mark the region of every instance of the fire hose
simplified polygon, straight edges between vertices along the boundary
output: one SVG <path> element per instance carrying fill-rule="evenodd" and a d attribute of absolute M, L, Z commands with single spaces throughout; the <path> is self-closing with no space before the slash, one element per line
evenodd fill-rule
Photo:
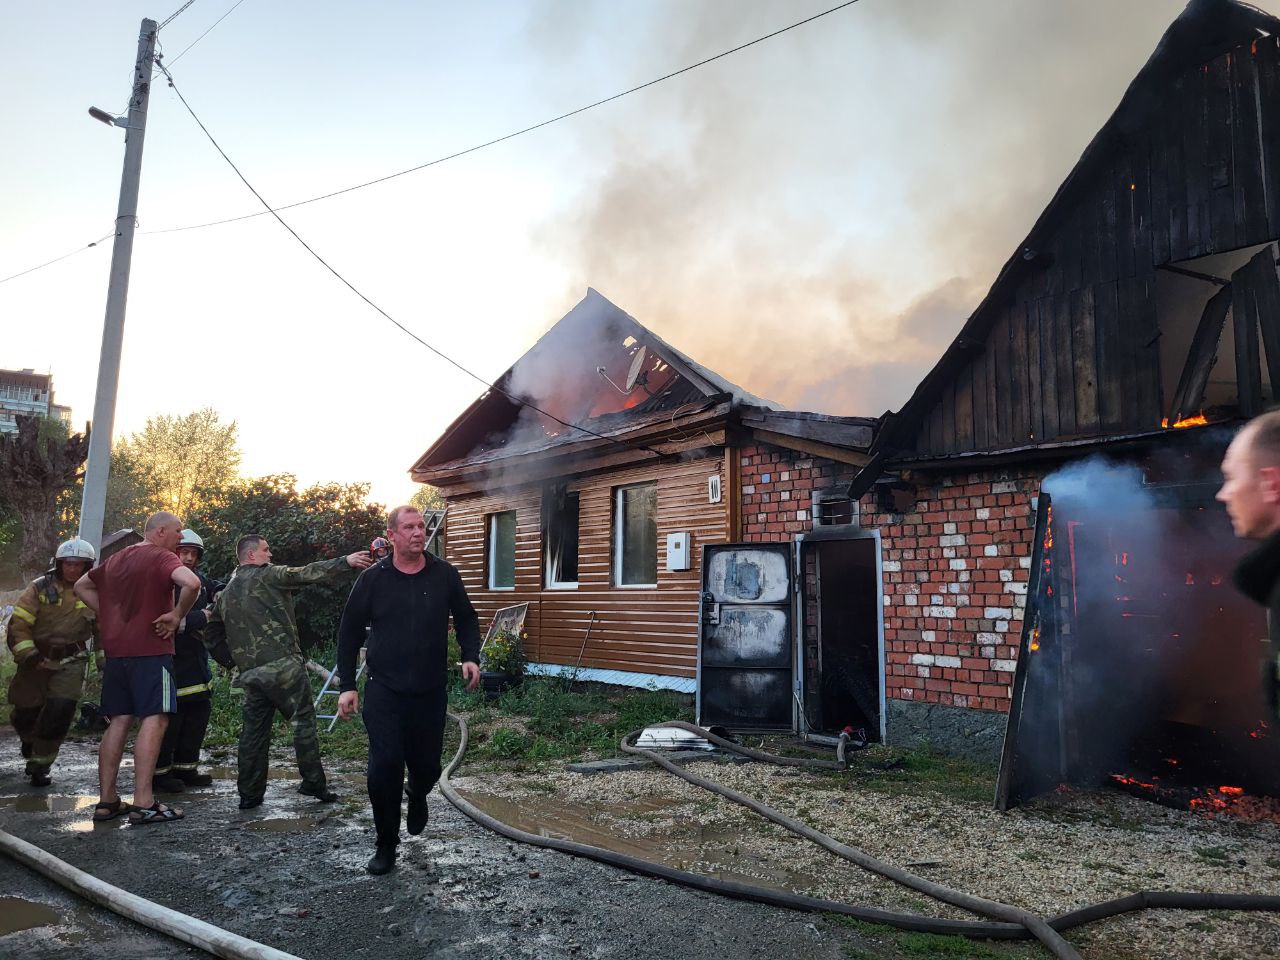
<path fill-rule="evenodd" d="M 460 742 L 457 751 L 442 773 L 439 786 L 444 796 L 465 815 L 485 828 L 518 842 L 574 855 L 707 892 L 789 909 L 831 913 L 906 930 L 983 939 L 1038 939 L 1060 960 L 1079 960 L 1079 953 L 1060 935 L 1064 930 L 1147 908 L 1198 910 L 1280 911 L 1280 896 L 1163 891 L 1144 891 L 1090 905 L 1047 919 L 1020 908 L 968 894 L 911 874 L 837 841 L 745 795 L 685 771 L 656 752 L 634 746 L 639 730 L 625 736 L 620 744 L 622 751 L 654 762 L 690 783 L 744 806 L 841 857 L 928 896 L 992 918 L 984 921 L 950 919 L 889 911 L 719 879 L 584 843 L 528 833 L 486 814 L 459 794 L 450 779 L 465 755 L 469 737 L 465 720 L 452 712 L 448 715 L 459 725 Z M 693 725 L 674 721 L 659 726 L 690 730 L 723 749 L 762 762 L 779 765 L 827 769 L 846 769 L 841 762 L 783 757 L 748 748 Z"/>

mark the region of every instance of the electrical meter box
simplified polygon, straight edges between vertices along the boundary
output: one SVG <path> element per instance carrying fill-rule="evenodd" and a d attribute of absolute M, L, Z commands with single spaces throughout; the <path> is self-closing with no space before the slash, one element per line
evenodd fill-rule
<path fill-rule="evenodd" d="M 666 571 L 686 571 L 691 569 L 691 535 L 685 532 L 667 534 L 666 555 Z"/>

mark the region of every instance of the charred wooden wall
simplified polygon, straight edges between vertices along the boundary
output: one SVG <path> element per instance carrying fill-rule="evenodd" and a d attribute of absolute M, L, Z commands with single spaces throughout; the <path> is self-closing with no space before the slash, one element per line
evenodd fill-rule
<path fill-rule="evenodd" d="M 545 589 L 541 488 L 533 487 L 449 500 L 447 558 L 457 566 L 484 626 L 499 607 L 529 602 L 527 655 L 534 662 L 575 665 L 594 611 L 596 616 L 582 660 L 582 666 L 676 676 L 695 675 L 702 545 L 729 540 L 729 503 L 736 498 L 728 490 L 723 457 L 707 457 L 680 462 L 640 466 L 569 479 L 568 490 L 580 492 L 579 586 L 575 589 Z M 657 482 L 658 584 L 656 588 L 620 588 L 613 586 L 613 492 L 617 487 L 653 480 Z M 515 589 L 490 591 L 487 586 L 487 516 L 505 510 L 517 511 Z M 690 571 L 666 572 L 666 534 L 689 531 L 693 549 Z M 721 504 L 708 503 L 707 478 L 718 473 L 726 487 Z"/>
<path fill-rule="evenodd" d="M 970 338 L 971 358 L 944 377 L 918 428 L 915 446 L 917 453 L 940 455 L 973 450 L 1003 449 L 1066 438 L 1105 435 L 1158 428 L 1171 398 L 1162 396 L 1154 286 L 1161 265 L 1263 243 L 1280 236 L 1280 39 L 1269 37 L 1241 46 L 1170 81 L 1147 126 L 1092 151 L 1096 162 L 1080 166 L 1058 198 L 1060 208 L 1033 240 L 1035 255 L 986 306 L 986 339 Z"/>

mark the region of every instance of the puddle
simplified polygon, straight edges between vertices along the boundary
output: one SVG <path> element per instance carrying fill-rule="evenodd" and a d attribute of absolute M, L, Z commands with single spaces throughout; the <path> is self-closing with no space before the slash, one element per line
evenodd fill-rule
<path fill-rule="evenodd" d="M 233 765 L 221 765 L 207 768 L 206 772 L 216 780 L 238 780 L 238 768 Z M 268 780 L 286 780 L 301 781 L 301 774 L 295 769 L 270 767 L 268 773 Z"/>
<path fill-rule="evenodd" d="M 275 832 L 280 833 L 301 832 L 314 829 L 321 823 L 321 818 L 268 818 L 244 824 L 246 829 L 261 832 Z"/>
<path fill-rule="evenodd" d="M 23 794 L 14 796 L 0 797 L 0 807 L 8 808 L 19 813 L 68 813 L 92 808 L 97 801 L 97 796 L 78 795 Z"/>
<path fill-rule="evenodd" d="M 61 917 L 57 912 L 47 906 L 11 896 L 0 896 L 0 937 L 19 931 L 45 926 L 55 925 L 61 923 Z"/>
<path fill-rule="evenodd" d="M 629 804 L 602 804 L 589 810 L 569 806 L 557 798 L 526 797 L 516 801 L 485 794 L 467 793 L 465 798 L 487 814 L 527 832 L 546 837 L 576 841 L 707 876 L 791 892 L 809 889 L 820 883 L 819 878 L 772 862 L 750 850 L 753 835 L 750 829 L 714 828 L 688 822 L 641 837 L 620 835 L 608 825 L 595 822 L 592 817 L 606 812 L 622 818 L 674 808 L 678 803 L 648 800 Z"/>

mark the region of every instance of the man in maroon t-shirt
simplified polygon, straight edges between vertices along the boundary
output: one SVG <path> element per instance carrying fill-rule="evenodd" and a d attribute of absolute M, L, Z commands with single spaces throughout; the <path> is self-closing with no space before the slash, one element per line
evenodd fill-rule
<path fill-rule="evenodd" d="M 94 820 L 109 820 L 128 812 L 131 823 L 168 822 L 182 818 L 183 812 L 155 801 L 152 786 L 155 764 L 170 714 L 176 712 L 176 688 L 173 682 L 173 637 L 177 626 L 196 600 L 201 585 L 197 576 L 182 564 L 174 552 L 181 538 L 182 521 L 172 513 L 162 512 L 150 516 L 144 530 L 144 542 L 128 547 L 82 577 L 75 585 L 75 592 L 97 615 L 106 665 L 102 676 L 101 711 L 112 719 L 99 747 L 100 800 L 94 811 Z M 134 750 L 134 804 L 124 804 L 116 790 L 119 768 L 129 731 L 135 716 L 141 719 Z M 176 605 L 173 601 L 173 584 L 182 588 Z"/>

